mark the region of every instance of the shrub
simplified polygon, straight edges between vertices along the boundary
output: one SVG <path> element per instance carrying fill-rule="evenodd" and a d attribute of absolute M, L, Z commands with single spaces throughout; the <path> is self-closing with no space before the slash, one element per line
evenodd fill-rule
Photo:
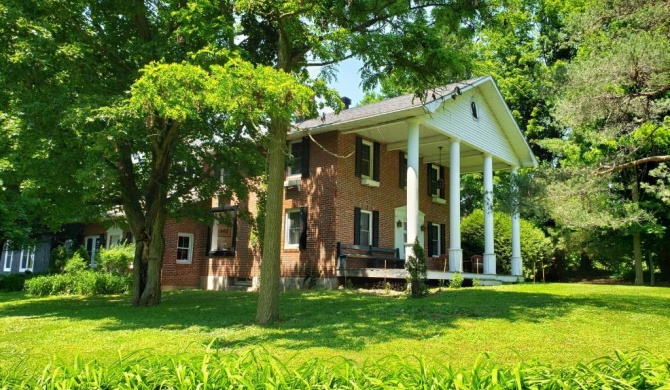
<path fill-rule="evenodd" d="M 533 262 L 547 262 L 551 256 L 552 246 L 551 241 L 542 230 L 536 227 L 529 221 L 521 219 L 520 223 L 521 237 L 521 254 L 524 266 L 524 275 L 532 275 Z M 494 216 L 494 247 L 498 273 L 509 274 L 511 270 L 511 215 L 495 211 Z M 462 219 L 461 227 L 463 248 L 465 256 L 484 253 L 484 215 L 483 210 L 476 210 Z"/>
<path fill-rule="evenodd" d="M 129 266 L 132 262 L 134 258 L 135 248 L 135 244 L 126 244 L 124 245 L 116 245 L 109 249 L 101 249 L 97 256 L 96 260 L 99 266 L 99 269 L 103 271 L 119 275 L 128 274 L 129 272 Z"/>
<path fill-rule="evenodd" d="M 24 288 L 25 281 L 33 277 L 32 273 L 26 273 L 24 274 L 16 274 L 0 275 L 0 291 L 5 292 L 11 292 L 22 291 Z"/>
<path fill-rule="evenodd" d="M 64 272 L 72 274 L 82 272 L 89 269 L 88 262 L 81 255 L 79 251 L 76 251 L 66 262 L 63 268 Z"/>
<path fill-rule="evenodd" d="M 26 281 L 25 288 L 29 294 L 37 296 L 60 295 L 91 295 L 122 294 L 130 291 L 132 284 L 132 277 L 124 275 L 116 275 L 88 270 L 72 273 L 58 274 L 43 276 L 39 276 Z"/>
<path fill-rule="evenodd" d="M 411 296 L 415 298 L 421 297 L 426 294 L 428 290 L 427 283 L 427 269 L 425 255 L 423 248 L 419 243 L 418 238 L 417 238 L 413 246 L 413 256 L 409 256 L 406 265 L 408 273 L 408 283 Z"/>
<path fill-rule="evenodd" d="M 450 288 L 457 289 L 462 287 L 463 281 L 464 279 L 462 274 L 458 272 L 457 272 L 455 273 L 454 273 L 450 282 L 449 285 Z"/>
<path fill-rule="evenodd" d="M 51 255 L 49 261 L 49 272 L 53 274 L 54 273 L 58 273 L 63 272 L 66 263 L 68 258 L 69 258 L 70 254 L 64 245 L 60 245 L 51 251 Z"/>

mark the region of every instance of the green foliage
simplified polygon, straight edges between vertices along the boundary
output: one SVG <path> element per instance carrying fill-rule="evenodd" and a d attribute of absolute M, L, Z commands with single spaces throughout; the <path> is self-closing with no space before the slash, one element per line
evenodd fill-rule
<path fill-rule="evenodd" d="M 86 259 L 82 257 L 79 251 L 76 251 L 67 259 L 63 270 L 65 273 L 74 274 L 85 271 L 89 269 L 89 263 Z"/>
<path fill-rule="evenodd" d="M 38 276 L 26 281 L 25 285 L 25 289 L 28 294 L 35 296 L 64 295 L 95 295 L 118 294 L 124 294 L 130 292 L 132 278 L 129 276 L 117 275 L 89 270 L 82 270 L 75 272 L 70 272 L 63 274 L 58 274 L 42 276 Z"/>
<path fill-rule="evenodd" d="M 536 262 L 539 263 L 546 262 L 550 259 L 553 247 L 550 240 L 543 231 L 522 218 L 520 222 L 521 246 L 521 251 L 524 267 L 524 274 L 531 274 L 533 269 L 532 265 Z M 511 215 L 495 211 L 494 216 L 494 247 L 497 264 L 497 272 L 509 274 L 511 270 Z M 476 210 L 461 220 L 461 227 L 464 256 L 468 256 L 484 253 L 484 215 L 483 210 Z"/>
<path fill-rule="evenodd" d="M 96 256 L 96 261 L 100 270 L 106 272 L 118 275 L 124 275 L 129 273 L 129 268 L 134 258 L 135 252 L 135 244 L 125 244 L 123 245 L 115 245 L 108 249 L 102 248 Z"/>
<path fill-rule="evenodd" d="M 64 245 L 59 245 L 51 251 L 51 254 L 49 260 L 49 273 L 56 273 L 63 272 L 65 266 L 68 258 L 70 254 L 68 252 Z"/>
<path fill-rule="evenodd" d="M 73 363 L 57 362 L 35 372 L 28 371 L 20 365 L 1 369 L 0 374 L 0 387 L 13 389 L 108 388 L 142 389 L 147 388 L 185 389 L 202 388 L 266 388 L 299 389 L 327 388 L 350 389 L 426 388 L 437 389 L 497 389 L 614 388 L 647 389 L 660 388 L 670 381 L 670 359 L 642 351 L 628 353 L 616 352 L 615 356 L 607 356 L 568 368 L 556 368 L 540 363 L 523 363 L 511 368 L 502 367 L 483 355 L 471 369 L 455 370 L 449 365 L 431 365 L 420 359 L 405 359 L 395 356 L 382 358 L 373 363 L 358 365 L 345 359 L 315 360 L 290 368 L 283 360 L 273 356 L 266 350 L 245 353 L 209 353 L 195 359 L 179 356 L 173 358 L 141 355 L 124 358 L 109 366 L 76 357 Z"/>
<path fill-rule="evenodd" d="M 453 289 L 457 289 L 461 288 L 464 280 L 463 275 L 457 272 L 452 275 L 452 279 L 450 280 L 449 287 Z"/>
<path fill-rule="evenodd" d="M 419 298 L 427 294 L 428 290 L 427 283 L 427 268 L 425 254 L 424 250 L 417 238 L 412 248 L 413 255 L 408 258 L 405 266 L 408 272 L 408 286 L 411 297 L 415 298 Z"/>
<path fill-rule="evenodd" d="M 20 274 L 16 273 L 14 274 L 0 275 L 0 291 L 5 292 L 21 291 L 24 290 L 24 285 L 27 280 L 33 277 L 33 274 L 29 273 Z"/>

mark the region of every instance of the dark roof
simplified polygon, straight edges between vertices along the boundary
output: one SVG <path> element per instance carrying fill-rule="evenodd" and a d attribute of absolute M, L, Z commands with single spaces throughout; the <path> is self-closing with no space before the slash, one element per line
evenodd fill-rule
<path fill-rule="evenodd" d="M 421 103 L 421 99 L 412 94 L 402 96 L 366 105 L 343 110 L 339 114 L 333 113 L 325 114 L 325 121 L 321 117 L 307 120 L 298 124 L 297 127 L 302 130 L 352 121 L 381 115 L 393 112 L 408 110 L 419 107 L 436 100 L 448 98 L 453 94 L 457 87 L 463 89 L 487 77 L 481 77 L 441 86 L 426 91 L 426 101 Z"/>

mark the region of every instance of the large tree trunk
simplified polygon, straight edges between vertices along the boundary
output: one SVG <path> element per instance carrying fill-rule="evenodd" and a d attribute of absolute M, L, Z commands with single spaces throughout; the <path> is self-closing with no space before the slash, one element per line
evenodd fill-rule
<path fill-rule="evenodd" d="M 270 324 L 279 318 L 280 271 L 281 259 L 281 233 L 283 213 L 283 183 L 285 175 L 285 162 L 287 150 L 286 145 L 286 137 L 288 130 L 288 123 L 285 119 L 277 117 L 271 117 L 268 158 L 268 175 L 266 205 L 266 216 L 264 238 L 260 271 L 260 285 L 256 319 L 257 324 Z M 278 69 L 287 72 L 291 71 L 291 59 L 289 45 L 284 29 L 282 25 L 283 21 L 280 16 L 278 20 L 279 30 L 277 64 Z"/>
<path fill-rule="evenodd" d="M 270 324 L 278 318 L 279 312 L 281 234 L 282 222 L 284 167 L 286 151 L 286 139 L 287 125 L 282 121 L 273 119 L 270 128 L 270 145 L 268 153 L 268 176 L 266 206 L 266 214 L 262 261 L 260 269 L 260 286 L 257 310 L 256 322 L 260 324 Z"/>

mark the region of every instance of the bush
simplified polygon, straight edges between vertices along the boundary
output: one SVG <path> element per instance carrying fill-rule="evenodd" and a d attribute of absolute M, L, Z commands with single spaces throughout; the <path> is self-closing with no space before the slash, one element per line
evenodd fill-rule
<path fill-rule="evenodd" d="M 462 274 L 458 272 L 457 272 L 453 274 L 453 275 L 449 285 L 450 288 L 457 289 L 462 287 L 464 279 Z"/>
<path fill-rule="evenodd" d="M 533 262 L 546 262 L 550 259 L 552 251 L 551 241 L 542 230 L 536 227 L 529 221 L 521 219 L 520 223 L 521 243 L 521 252 L 524 268 L 524 275 L 532 275 L 533 267 Z M 494 250 L 496 255 L 497 273 L 507 274 L 511 273 L 511 215 L 499 212 L 494 212 Z M 475 210 L 469 215 L 462 218 L 461 227 L 464 256 L 470 256 L 484 253 L 484 215 L 483 210 Z"/>
<path fill-rule="evenodd" d="M 71 273 L 58 274 L 43 276 L 39 276 L 26 281 L 25 286 L 27 293 L 37 296 L 60 295 L 91 295 L 122 294 L 130 291 L 132 284 L 132 276 L 116 275 L 88 270 Z"/>
<path fill-rule="evenodd" d="M 85 271 L 89 269 L 88 263 L 81 255 L 79 251 L 77 251 L 67 260 L 63 269 L 65 273 L 73 274 Z"/>
<path fill-rule="evenodd" d="M 26 273 L 24 274 L 16 274 L 0 275 L 0 291 L 5 292 L 10 292 L 23 291 L 24 287 L 25 281 L 33 277 L 32 273 Z"/>
<path fill-rule="evenodd" d="M 109 249 L 101 249 L 97 256 L 96 260 L 99 266 L 99 269 L 103 271 L 118 275 L 124 275 L 129 273 L 129 267 L 134 258 L 135 248 L 135 244 L 127 244 L 123 245 L 116 245 Z"/>
<path fill-rule="evenodd" d="M 49 262 L 49 273 L 58 273 L 63 272 L 66 263 L 68 258 L 69 258 L 70 254 L 64 245 L 60 245 L 52 250 Z"/>
<path fill-rule="evenodd" d="M 427 281 L 427 268 L 426 264 L 425 253 L 417 238 L 413 246 L 413 256 L 409 256 L 406 265 L 408 273 L 408 283 L 411 296 L 415 298 L 421 297 L 428 292 Z"/>

